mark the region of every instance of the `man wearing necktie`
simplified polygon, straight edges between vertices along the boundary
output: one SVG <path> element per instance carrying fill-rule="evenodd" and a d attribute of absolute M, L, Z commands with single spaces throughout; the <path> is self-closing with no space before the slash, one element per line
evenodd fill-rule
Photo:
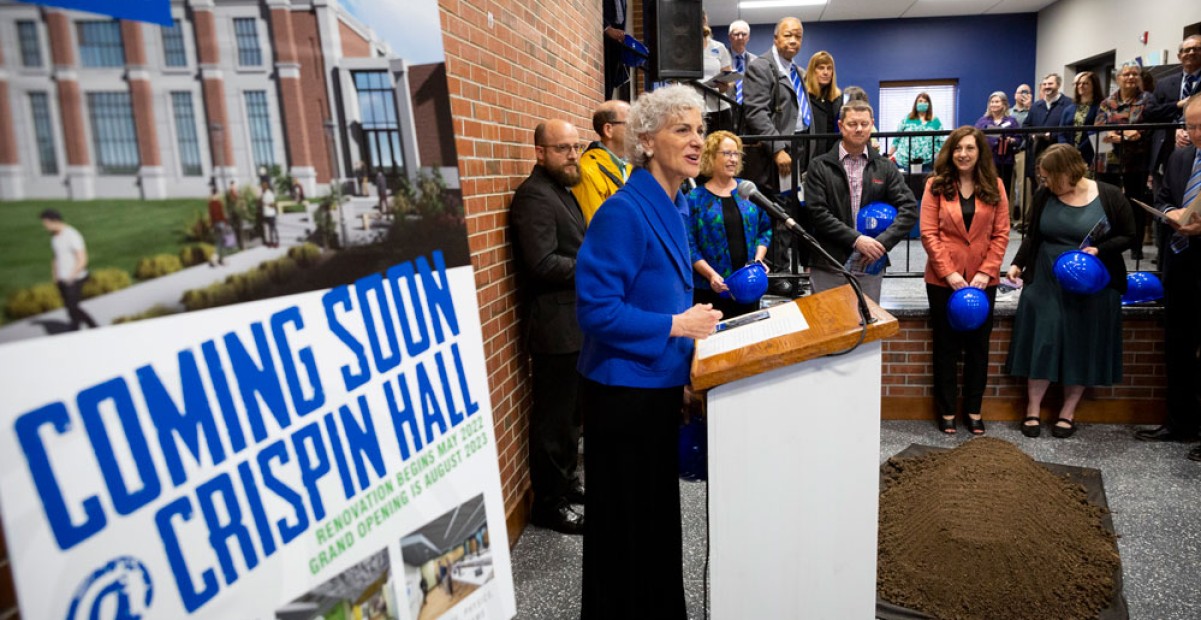
<path fill-rule="evenodd" d="M 769 135 L 790 136 L 805 131 L 813 119 L 803 81 L 804 71 L 792 63 L 801 47 L 804 27 L 798 18 L 788 16 L 777 23 L 774 35 L 774 44 L 770 51 L 748 63 L 743 82 L 745 124 L 743 134 L 748 135 Z M 807 160 L 804 141 L 794 147 L 787 141 L 763 143 L 746 148 L 745 164 L 746 176 L 760 187 L 780 191 L 779 176 L 791 177 L 793 161 L 802 166 Z"/>
<path fill-rule="evenodd" d="M 1143 116 L 1144 122 L 1181 122 L 1186 99 L 1201 89 L 1201 35 L 1193 35 L 1186 38 L 1178 48 L 1178 58 L 1181 63 L 1182 71 L 1159 80 L 1152 95 L 1152 103 L 1146 107 Z M 1157 192 L 1162 182 L 1165 164 L 1173 150 L 1187 146 L 1189 139 L 1185 130 L 1154 130 L 1151 139 L 1150 169 L 1153 179 L 1153 186 Z M 1163 264 L 1169 249 L 1169 229 L 1161 226 L 1158 241 L 1160 247 L 1159 264 Z"/>
<path fill-rule="evenodd" d="M 1188 100 L 1184 110 L 1185 128 L 1188 145 L 1175 150 L 1165 162 L 1163 180 L 1156 192 L 1155 206 L 1166 213 L 1169 226 L 1174 230 L 1172 248 L 1164 253 L 1165 355 L 1167 374 L 1167 419 L 1164 425 L 1154 429 L 1137 431 L 1136 438 L 1148 441 L 1194 441 L 1197 437 L 1201 419 L 1201 361 L 1197 354 L 1201 343 L 1201 218 L 1187 209 L 1191 205 L 1201 205 L 1201 139 L 1201 94 L 1193 94 Z M 1189 451 L 1188 459 L 1201 462 L 1201 446 Z"/>
<path fill-rule="evenodd" d="M 745 74 L 747 66 L 758 56 L 747 50 L 750 31 L 748 23 L 742 20 L 736 20 L 729 25 L 728 30 L 729 45 L 732 58 L 733 68 L 737 72 Z M 743 80 L 738 80 L 734 85 L 733 98 L 740 104 L 744 104 L 744 93 Z M 742 113 L 741 108 L 737 114 L 739 132 L 742 127 Z"/>

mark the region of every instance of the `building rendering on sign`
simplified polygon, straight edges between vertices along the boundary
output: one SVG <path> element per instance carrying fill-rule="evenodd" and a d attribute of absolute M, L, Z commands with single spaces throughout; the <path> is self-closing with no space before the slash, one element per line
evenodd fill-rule
<path fill-rule="evenodd" d="M 159 198 L 207 195 L 210 184 L 255 183 L 261 169 L 277 165 L 296 179 L 308 195 L 323 193 L 328 181 L 377 170 L 413 177 L 421 167 L 440 169 L 451 187 L 458 187 L 446 93 L 434 100 L 413 97 L 428 80 L 445 80 L 444 64 L 410 65 L 336 0 L 176 0 L 172 4 L 173 27 L 168 27 L 0 0 L 0 200 L 31 198 Z"/>

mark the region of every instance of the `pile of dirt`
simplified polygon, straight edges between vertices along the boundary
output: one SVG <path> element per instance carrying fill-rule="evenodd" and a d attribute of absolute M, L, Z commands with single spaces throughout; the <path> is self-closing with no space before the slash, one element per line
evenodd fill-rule
<path fill-rule="evenodd" d="M 885 485 L 879 500 L 878 595 L 886 601 L 942 619 L 1094 619 L 1113 596 L 1115 569 L 1120 565 L 1115 538 L 1101 523 L 1106 510 L 1088 503 L 1083 487 L 1053 474 L 1010 443 L 991 437 L 968 441 L 954 450 L 910 459 L 892 459 L 885 465 Z"/>

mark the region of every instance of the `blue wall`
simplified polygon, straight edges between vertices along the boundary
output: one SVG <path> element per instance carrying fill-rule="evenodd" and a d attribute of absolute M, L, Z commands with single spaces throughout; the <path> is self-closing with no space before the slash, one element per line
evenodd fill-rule
<path fill-rule="evenodd" d="M 972 124 L 984 113 L 989 93 L 1002 89 L 1011 99 L 1018 83 L 1034 84 L 1037 20 L 1037 13 L 1023 13 L 966 17 L 817 22 L 805 23 L 803 45 L 796 62 L 803 67 L 813 53 L 824 49 L 834 57 L 839 87 L 858 85 L 867 90 L 873 106 L 877 105 L 880 81 L 954 79 L 959 80 L 957 115 L 961 124 Z M 749 50 L 757 55 L 771 49 L 774 24 L 752 25 Z M 727 26 L 717 26 L 713 37 L 727 43 Z"/>

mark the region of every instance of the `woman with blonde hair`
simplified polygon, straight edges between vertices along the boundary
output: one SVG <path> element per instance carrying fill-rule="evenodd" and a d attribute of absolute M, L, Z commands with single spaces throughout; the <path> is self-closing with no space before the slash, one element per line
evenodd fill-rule
<path fill-rule="evenodd" d="M 808 132 L 812 134 L 837 134 L 837 117 L 841 104 L 842 91 L 838 88 L 833 56 L 828 52 L 823 50 L 815 53 L 811 56 L 805 73 L 804 86 L 808 94 L 812 112 L 812 120 Z M 810 160 L 829 151 L 836 142 L 836 138 L 823 138 L 811 140 L 808 151 Z"/>
<path fill-rule="evenodd" d="M 768 214 L 752 202 L 737 196 L 736 191 L 742 166 L 742 143 L 739 137 L 728 131 L 716 131 L 707 136 L 701 155 L 700 174 L 710 178 L 705 184 L 697 187 L 689 194 L 690 212 L 687 222 L 691 262 L 694 272 L 694 303 L 709 303 L 722 312 L 724 319 L 757 310 L 758 302 L 743 304 L 720 295 L 729 290 L 724 281 L 736 270 L 751 262 L 762 263 L 771 241 L 772 221 Z"/>

